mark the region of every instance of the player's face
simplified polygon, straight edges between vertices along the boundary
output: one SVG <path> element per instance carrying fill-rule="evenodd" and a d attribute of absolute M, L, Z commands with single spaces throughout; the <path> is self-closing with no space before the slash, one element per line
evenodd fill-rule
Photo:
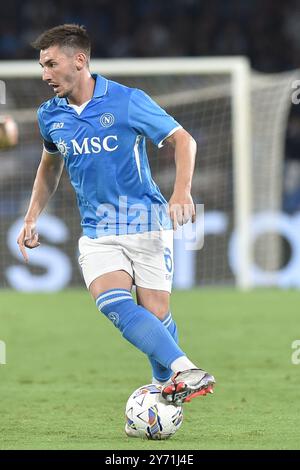
<path fill-rule="evenodd" d="M 43 68 L 42 79 L 48 83 L 53 89 L 55 94 L 60 98 L 69 96 L 72 92 L 76 84 L 78 77 L 78 69 L 76 66 L 76 55 L 72 49 L 67 50 L 63 49 L 58 46 L 52 46 L 47 49 L 40 50 L 40 64 Z"/>

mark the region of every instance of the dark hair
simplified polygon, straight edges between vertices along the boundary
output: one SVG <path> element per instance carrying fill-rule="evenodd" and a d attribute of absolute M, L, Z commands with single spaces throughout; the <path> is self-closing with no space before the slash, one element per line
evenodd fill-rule
<path fill-rule="evenodd" d="M 78 49 L 83 50 L 89 58 L 91 50 L 91 42 L 86 30 L 84 26 L 80 26 L 75 24 L 64 24 L 52 28 L 42 33 L 35 41 L 31 43 L 32 47 L 39 50 L 46 49 L 52 46 L 57 45 L 61 47 L 70 47 Z"/>

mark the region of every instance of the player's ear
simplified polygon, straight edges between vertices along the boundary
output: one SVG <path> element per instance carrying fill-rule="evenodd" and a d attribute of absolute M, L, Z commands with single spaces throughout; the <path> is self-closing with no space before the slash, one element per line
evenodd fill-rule
<path fill-rule="evenodd" d="M 77 70 L 82 70 L 87 64 L 88 60 L 86 54 L 82 52 L 78 52 L 75 57 L 75 63 Z"/>

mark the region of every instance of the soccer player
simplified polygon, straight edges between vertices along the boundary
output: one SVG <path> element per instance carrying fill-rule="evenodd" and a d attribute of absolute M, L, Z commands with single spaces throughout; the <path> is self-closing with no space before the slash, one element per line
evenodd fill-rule
<path fill-rule="evenodd" d="M 42 104 L 38 110 L 38 121 L 44 145 L 40 164 L 38 168 L 27 213 L 17 241 L 25 261 L 29 259 L 25 247 L 33 249 L 39 245 L 36 224 L 38 217 L 57 188 L 64 165 L 77 196 L 83 234 L 79 240 L 80 264 L 85 282 L 98 308 L 121 332 L 123 337 L 147 355 L 152 367 L 153 382 L 162 384 L 162 396 L 171 403 L 180 404 L 196 396 L 212 392 L 214 377 L 192 363 L 178 345 L 176 326 L 169 309 L 173 269 L 173 229 L 195 218 L 195 210 L 190 191 L 196 151 L 196 142 L 180 125 L 141 90 L 127 87 L 98 75 L 91 74 L 89 68 L 91 44 L 85 27 L 65 24 L 43 32 L 32 45 L 40 51 L 40 64 L 42 68 L 42 79 L 52 87 L 55 97 Z M 145 146 L 145 138 L 150 138 L 156 146 L 171 145 L 175 150 L 176 176 L 173 194 L 168 204 L 151 177 Z M 131 292 L 134 283 L 136 287 L 137 304 L 133 298 Z"/>

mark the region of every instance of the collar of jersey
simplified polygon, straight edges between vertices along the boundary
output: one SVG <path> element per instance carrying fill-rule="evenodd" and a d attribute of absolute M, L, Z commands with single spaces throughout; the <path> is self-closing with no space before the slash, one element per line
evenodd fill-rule
<path fill-rule="evenodd" d="M 95 80 L 95 84 L 94 91 L 92 99 L 103 97 L 107 92 L 108 86 L 108 80 L 100 75 L 94 74 L 92 74 L 92 76 Z M 58 99 L 57 104 L 59 106 L 68 106 L 68 104 L 66 98 L 62 98 Z"/>

